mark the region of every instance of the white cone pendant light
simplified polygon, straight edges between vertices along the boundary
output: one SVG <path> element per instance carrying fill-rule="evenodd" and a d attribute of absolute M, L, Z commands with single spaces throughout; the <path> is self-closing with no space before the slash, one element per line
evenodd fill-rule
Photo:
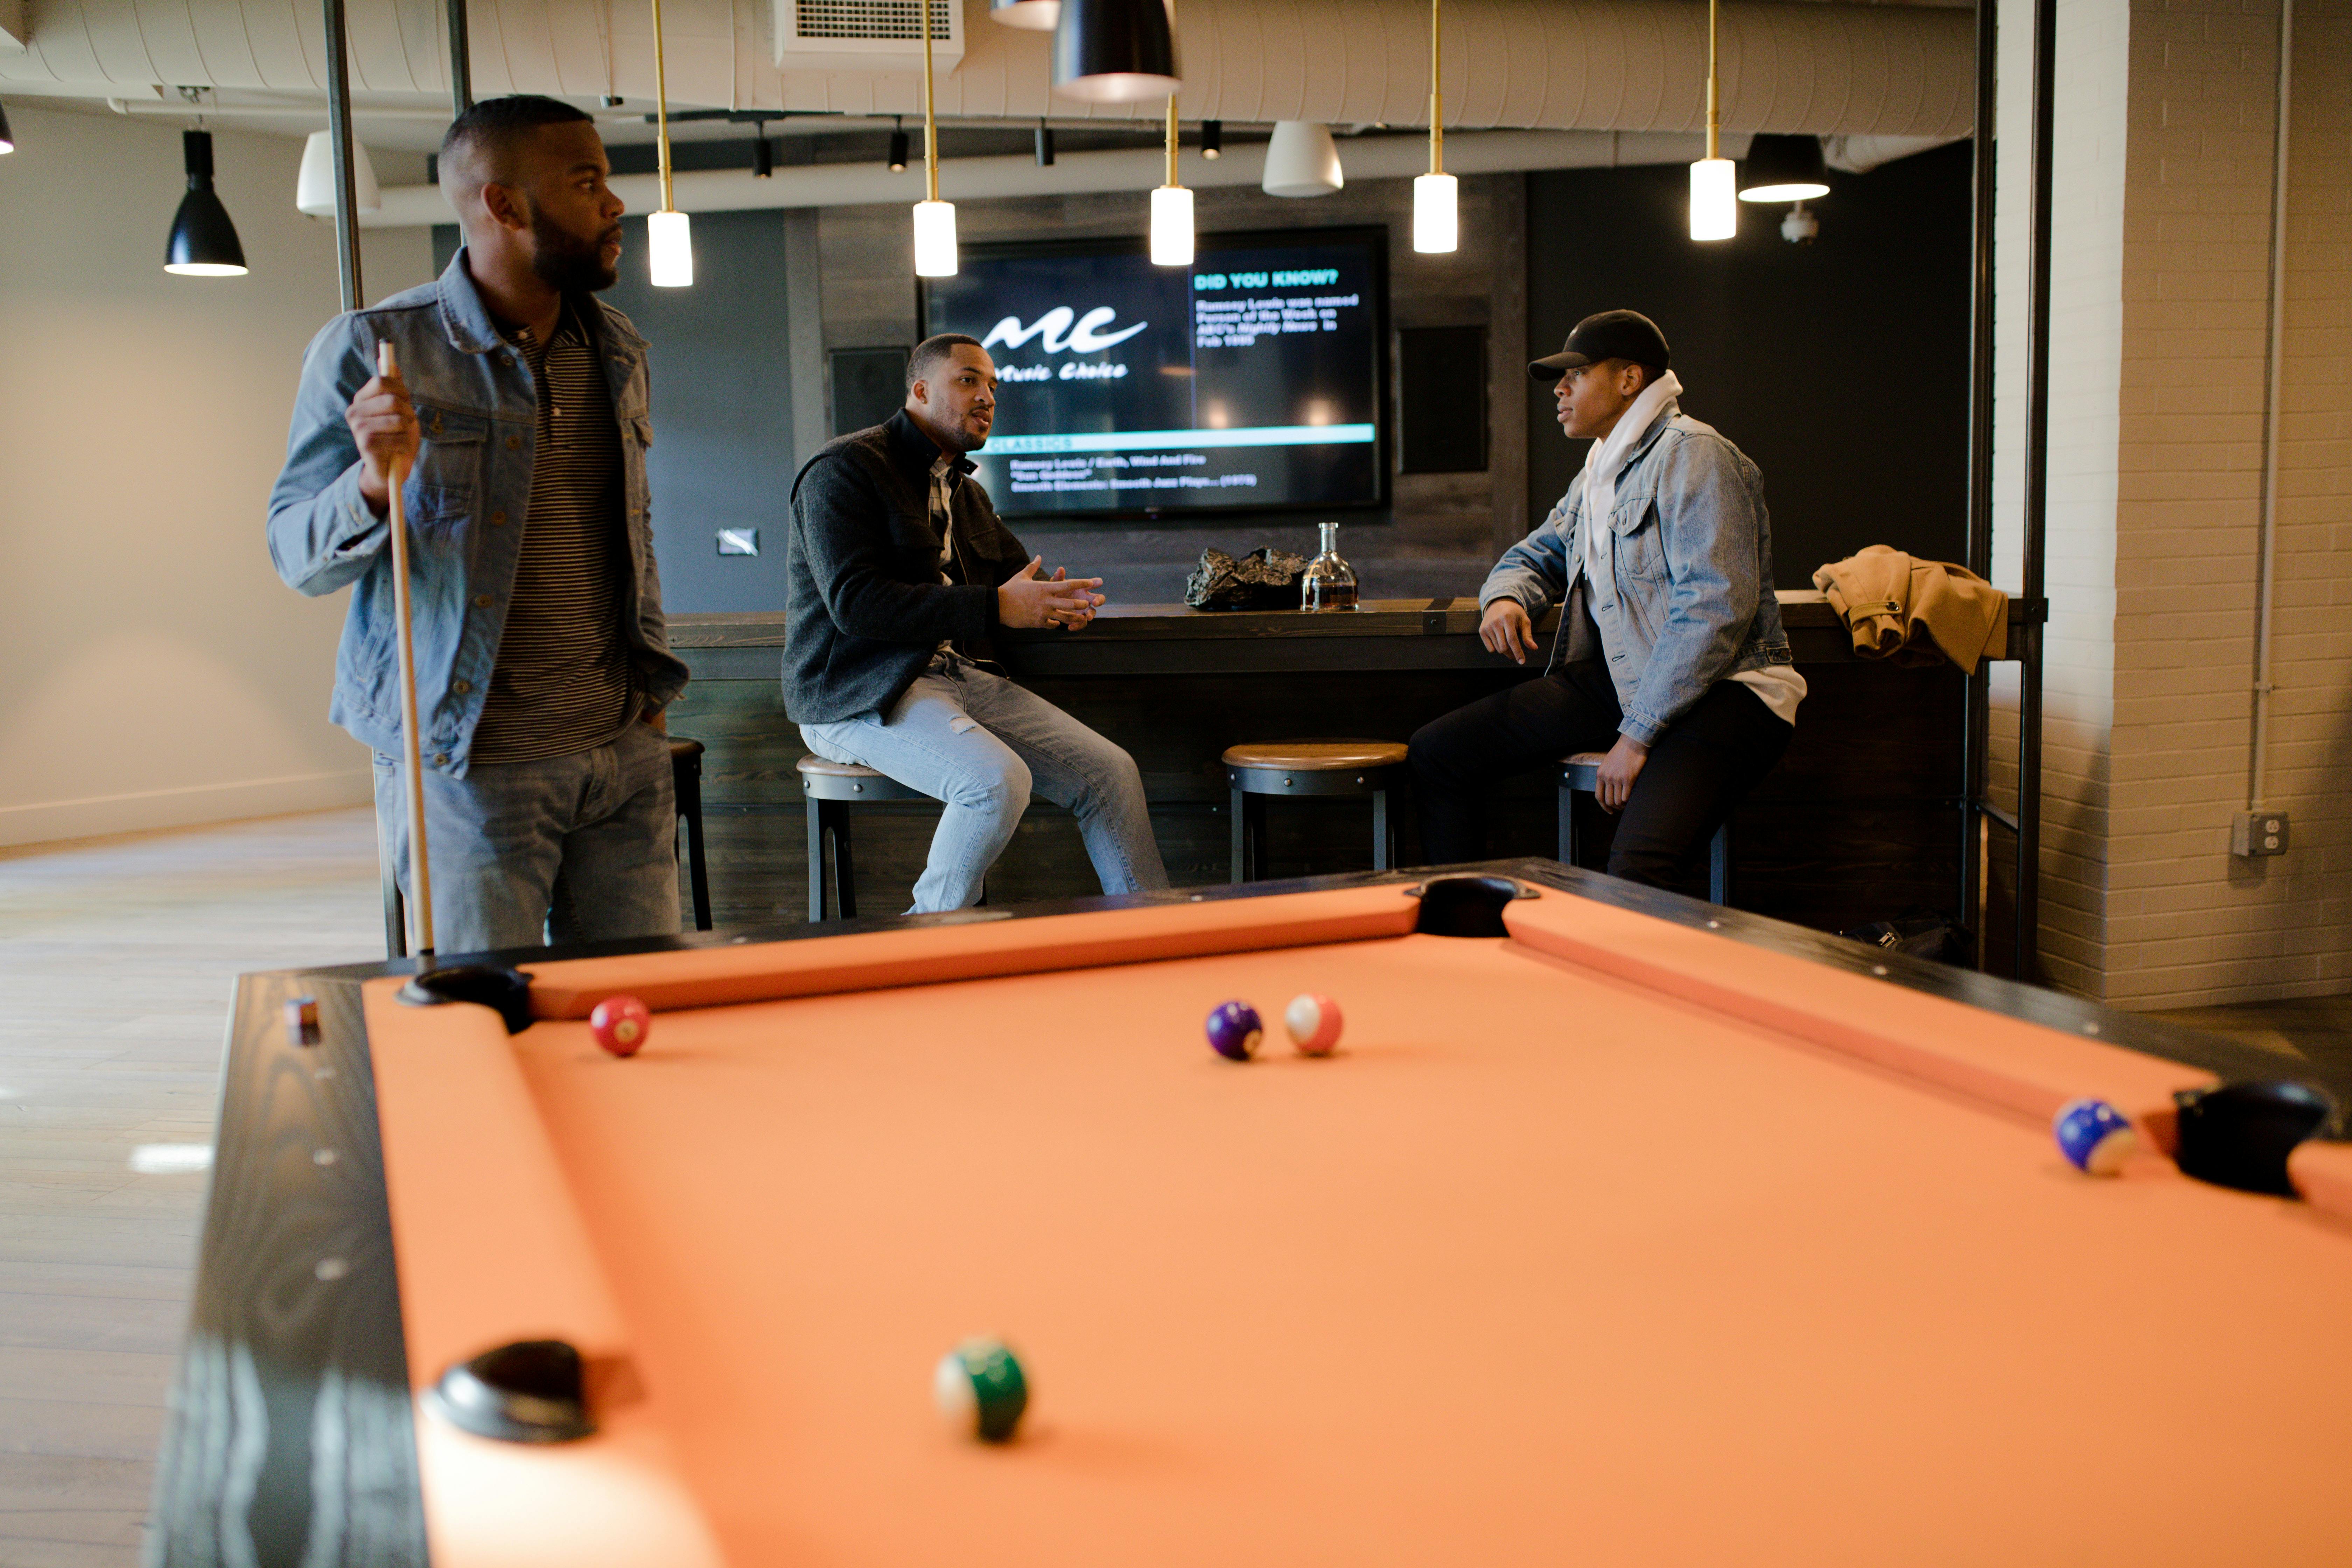
<path fill-rule="evenodd" d="M 1458 248 L 1458 191 L 1456 178 L 1443 172 L 1443 117 L 1441 68 L 1440 0 L 1432 0 L 1431 65 L 1431 170 L 1414 179 L 1413 247 L 1419 253 L 1452 253 Z"/>
<path fill-rule="evenodd" d="M 1302 198 L 1335 194 L 1344 186 L 1344 175 L 1336 144 L 1327 125 L 1316 122 L 1286 121 L 1277 122 L 1269 140 L 1261 186 L 1270 195 Z"/>
<path fill-rule="evenodd" d="M 335 215 L 339 180 L 331 132 L 322 130 L 309 134 L 298 174 L 297 211 L 314 217 L 331 217 Z M 381 196 L 377 178 L 364 146 L 352 142 L 357 212 L 371 213 L 381 210 Z"/>
<path fill-rule="evenodd" d="M 913 205 L 912 215 L 915 272 L 920 277 L 947 277 L 956 275 L 959 267 L 954 205 L 940 199 L 932 51 L 933 6 L 938 0 L 923 0 L 923 79 L 925 133 L 926 199 Z"/>
<path fill-rule="evenodd" d="M 1052 30 L 1057 24 L 1061 6 L 1060 0 L 991 0 L 990 19 L 998 24 L 1025 30 Z"/>
<path fill-rule="evenodd" d="M 1708 0 L 1708 49 L 1706 157 L 1690 165 L 1690 237 L 1696 242 L 1727 239 L 1736 236 L 1738 205 L 1735 163 L 1719 156 L 1719 98 L 1717 70 L 1717 0 Z"/>

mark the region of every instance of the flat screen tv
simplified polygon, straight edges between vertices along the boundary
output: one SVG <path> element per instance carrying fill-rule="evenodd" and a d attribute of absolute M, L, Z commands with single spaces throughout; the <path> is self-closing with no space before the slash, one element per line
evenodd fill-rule
<path fill-rule="evenodd" d="M 924 333 L 963 332 L 982 341 L 999 368 L 998 412 L 990 441 L 974 458 L 999 513 L 1015 519 L 1373 507 L 1385 500 L 1384 391 L 1385 236 L 1376 229 L 1202 237 L 1192 268 L 1155 267 L 1136 241 L 967 247 L 955 277 L 925 280 Z"/>

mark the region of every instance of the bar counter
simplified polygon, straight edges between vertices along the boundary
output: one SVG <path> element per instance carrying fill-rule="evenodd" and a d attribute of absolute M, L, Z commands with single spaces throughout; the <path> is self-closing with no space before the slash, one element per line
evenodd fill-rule
<path fill-rule="evenodd" d="M 1404 739 L 1427 720 L 1535 673 L 1481 647 L 1475 599 L 1370 601 L 1354 613 L 1204 612 L 1170 605 L 1107 605 L 1086 631 L 1008 633 L 1001 652 L 1013 677 L 1125 747 L 1138 759 L 1168 870 L 1180 886 L 1226 879 L 1229 835 L 1221 752 L 1234 742 L 1314 739 Z M 1780 592 L 1783 622 L 1810 689 L 1787 758 L 1742 808 L 1734 825 L 1734 903 L 1827 930 L 1956 902 L 1964 681 L 1950 666 L 1903 667 L 1854 658 L 1845 626 L 1819 592 Z M 785 616 L 765 613 L 673 615 L 671 642 L 696 679 L 670 718 L 673 731 L 706 742 L 704 796 L 719 923 L 801 918 L 807 898 L 801 796 L 793 764 L 805 749 L 782 704 L 780 668 Z M 1360 869 L 1369 864 L 1368 811 L 1349 802 L 1275 801 L 1270 824 L 1269 875 L 1288 876 Z M 1039 803 L 990 879 L 991 902 L 1084 896 L 1097 890 L 1072 821 Z M 861 911 L 899 910 L 922 862 L 937 808 L 921 804 L 860 807 L 854 828 Z M 1493 854 L 1553 853 L 1557 816 L 1549 781 L 1538 776 L 1507 788 L 1497 805 Z M 1409 800 L 1399 813 L 1407 864 L 1417 855 Z M 1538 626 L 1548 642 L 1557 611 Z"/>

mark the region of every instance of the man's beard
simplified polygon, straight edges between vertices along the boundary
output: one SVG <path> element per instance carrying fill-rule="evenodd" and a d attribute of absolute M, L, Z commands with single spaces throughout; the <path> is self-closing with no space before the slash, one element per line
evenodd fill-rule
<path fill-rule="evenodd" d="M 532 266 L 536 275 L 552 289 L 562 293 L 592 292 L 612 288 L 617 280 L 617 266 L 606 267 L 601 256 L 606 234 L 586 241 L 555 226 L 543 212 L 535 210 L 530 217 L 535 250 Z"/>

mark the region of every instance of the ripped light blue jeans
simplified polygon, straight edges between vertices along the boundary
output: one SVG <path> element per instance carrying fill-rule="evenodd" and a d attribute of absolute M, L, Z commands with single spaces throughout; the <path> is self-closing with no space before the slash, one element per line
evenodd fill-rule
<path fill-rule="evenodd" d="M 1165 889 L 1170 884 L 1155 843 L 1139 772 L 1128 753 L 1045 700 L 950 652 L 938 656 L 887 714 L 870 712 L 842 721 L 800 726 L 809 748 L 833 762 L 865 765 L 943 803 L 944 807 L 910 912 L 935 912 L 969 907 L 979 899 L 985 874 L 1012 838 L 1034 793 L 1073 812 L 1104 893 Z"/>

